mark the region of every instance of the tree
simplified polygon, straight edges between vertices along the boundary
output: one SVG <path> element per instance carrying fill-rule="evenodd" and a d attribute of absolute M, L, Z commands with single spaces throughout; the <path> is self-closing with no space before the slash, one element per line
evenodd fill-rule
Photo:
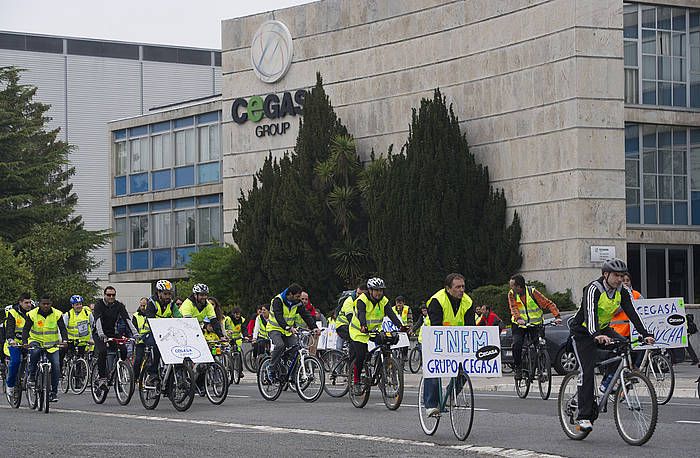
<path fill-rule="evenodd" d="M 20 70 L 14 67 L 1 67 L 0 72 L 0 166 L 0 232 L 0 237 L 11 244 L 15 253 L 21 252 L 34 276 L 34 289 L 37 294 L 50 294 L 56 304 L 66 305 L 71 294 L 81 294 L 89 297 L 95 294 L 97 285 L 86 278 L 89 271 L 98 266 L 88 253 L 106 242 L 110 235 L 105 231 L 88 231 L 84 229 L 81 217 L 74 214 L 77 198 L 69 181 L 74 172 L 67 159 L 72 147 L 58 138 L 59 129 L 46 130 L 48 105 L 34 101 L 35 87 L 20 84 Z"/>
<path fill-rule="evenodd" d="M 209 285 L 210 295 L 216 297 L 219 302 L 225 309 L 229 306 L 240 304 L 236 278 L 230 273 L 239 271 L 240 252 L 233 246 L 227 245 L 206 248 L 192 254 L 187 266 L 190 277 L 187 284 L 189 288 L 185 290 L 178 289 L 178 294 L 188 296 L 191 291 L 191 286 L 195 283 L 203 283 Z"/>
<path fill-rule="evenodd" d="M 506 224 L 506 204 L 503 192 L 490 188 L 487 168 L 477 164 L 468 147 L 466 136 L 460 132 L 458 120 L 437 89 L 432 99 L 423 99 L 418 110 L 414 109 L 408 139 L 399 155 L 388 154 L 386 164 L 379 164 L 364 186 L 369 214 L 369 243 L 379 274 L 385 277 L 393 293 L 407 295 L 414 300 L 424 299 L 440 286 L 449 272 L 459 272 L 465 275 L 467 290 L 483 284 L 503 282 L 521 266 L 522 258 L 519 250 L 520 226 L 517 212 L 510 226 Z"/>
<path fill-rule="evenodd" d="M 3 307 L 7 305 L 16 303 L 21 293 L 27 293 L 32 294 L 34 283 L 34 277 L 29 267 L 24 259 L 20 256 L 16 256 L 13 251 L 11 246 L 0 239 L 0 306 Z"/>

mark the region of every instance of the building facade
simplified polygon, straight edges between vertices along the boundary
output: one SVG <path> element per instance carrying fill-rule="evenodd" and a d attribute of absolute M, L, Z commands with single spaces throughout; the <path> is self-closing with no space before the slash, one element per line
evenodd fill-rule
<path fill-rule="evenodd" d="M 542 281 L 555 291 L 571 288 L 577 298 L 586 282 L 598 275 L 602 259 L 613 254 L 629 260 L 636 287 L 649 297 L 682 296 L 692 303 L 700 290 L 700 182 L 700 7 L 696 0 L 657 0 L 652 4 L 606 0 L 474 0 L 468 1 L 422 0 L 362 2 L 358 0 L 328 0 L 222 22 L 222 69 L 223 233 L 227 243 L 237 214 L 238 196 L 252 185 L 252 178 L 270 152 L 277 158 L 294 147 L 299 117 L 294 109 L 297 93 L 314 85 L 317 71 L 339 116 L 357 141 L 358 151 L 367 159 L 372 149 L 380 155 L 393 144 L 396 149 L 406 143 L 412 110 L 438 86 L 453 106 L 478 161 L 487 166 L 494 186 L 504 189 L 511 215 L 517 210 L 522 222 L 523 274 L 528 278 Z"/>

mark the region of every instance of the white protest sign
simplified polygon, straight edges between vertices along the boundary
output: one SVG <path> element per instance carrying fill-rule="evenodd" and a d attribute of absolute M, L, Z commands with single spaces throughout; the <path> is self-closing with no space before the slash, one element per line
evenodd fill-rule
<path fill-rule="evenodd" d="M 336 349 L 337 342 L 338 336 L 334 324 L 330 324 L 328 327 L 322 330 L 317 347 L 317 349 L 321 350 L 332 349 Z"/>
<path fill-rule="evenodd" d="M 423 377 L 428 378 L 451 377 L 456 376 L 460 364 L 471 377 L 501 377 L 501 358 L 499 328 L 495 326 L 423 326 L 422 331 L 422 343 Z"/>
<path fill-rule="evenodd" d="M 395 344 L 390 347 L 394 349 L 409 347 L 410 345 L 407 333 L 402 332 L 398 332 L 399 330 L 389 318 L 385 317 L 382 323 L 382 330 L 386 332 L 396 332 L 399 336 L 399 341 Z M 375 348 L 376 345 L 370 340 L 368 343 L 368 352 Z"/>
<path fill-rule="evenodd" d="M 688 341 L 685 306 L 683 298 L 662 298 L 656 299 L 633 300 L 633 304 L 647 331 L 653 334 L 656 341 L 655 345 L 642 345 L 638 343 L 633 343 L 633 349 L 660 348 L 674 348 L 687 347 Z M 632 323 L 631 328 L 631 337 L 633 342 L 640 336 Z"/>
<path fill-rule="evenodd" d="M 195 363 L 208 363 L 214 361 L 210 350 L 197 319 L 193 318 L 158 318 L 149 320 L 149 324 L 156 343 L 161 354 L 164 364 L 179 364 L 183 362 L 183 358 L 188 357 Z"/>

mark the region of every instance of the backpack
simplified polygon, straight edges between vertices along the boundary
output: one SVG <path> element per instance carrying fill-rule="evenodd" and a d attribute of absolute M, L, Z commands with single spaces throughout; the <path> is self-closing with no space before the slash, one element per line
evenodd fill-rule
<path fill-rule="evenodd" d="M 687 317 L 687 321 L 688 335 L 692 335 L 697 333 L 698 329 L 697 325 L 694 321 L 694 315 L 690 313 Z"/>
<path fill-rule="evenodd" d="M 351 297 L 356 300 L 356 291 L 354 290 L 345 290 L 340 295 L 335 310 L 336 318 L 340 313 L 340 311 L 343 305 L 343 304 L 347 297 Z"/>

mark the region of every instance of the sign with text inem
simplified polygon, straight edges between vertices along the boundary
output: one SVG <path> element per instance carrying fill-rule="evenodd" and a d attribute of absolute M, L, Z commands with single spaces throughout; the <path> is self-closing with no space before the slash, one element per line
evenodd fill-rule
<path fill-rule="evenodd" d="M 422 341 L 423 377 L 427 378 L 456 377 L 460 364 L 471 377 L 501 377 L 501 356 L 499 330 L 498 326 L 429 326 L 422 329 Z"/>

